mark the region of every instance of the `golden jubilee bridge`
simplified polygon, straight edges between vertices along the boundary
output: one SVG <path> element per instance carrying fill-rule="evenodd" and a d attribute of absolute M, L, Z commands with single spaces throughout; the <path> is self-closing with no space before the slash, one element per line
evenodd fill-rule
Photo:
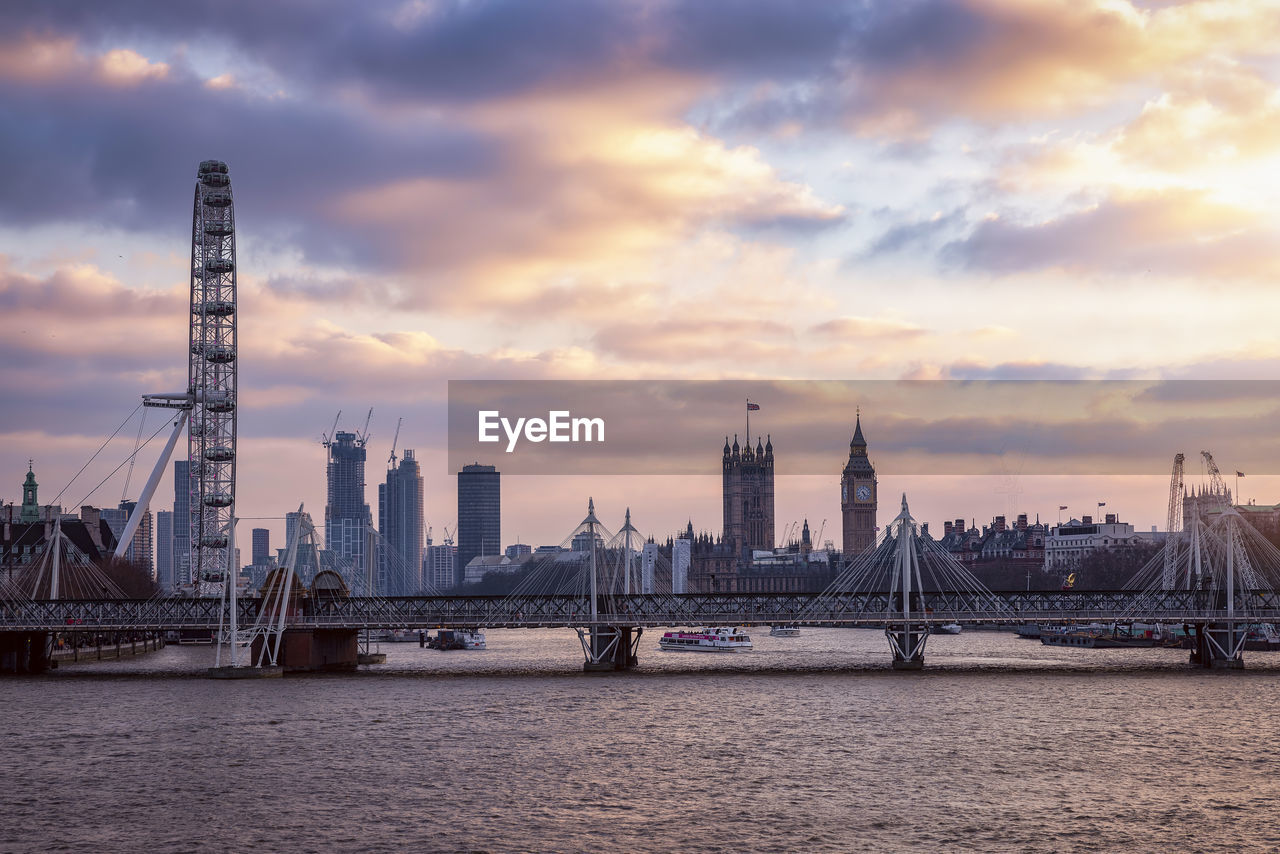
<path fill-rule="evenodd" d="M 305 585 L 294 568 L 315 532 L 308 524 L 299 525 L 281 568 L 272 572 L 256 597 L 159 596 L 144 600 L 112 596 L 50 596 L 49 568 L 30 567 L 24 588 L 8 580 L 0 591 L 0 635 L 46 638 L 60 632 L 212 631 L 231 638 L 231 668 L 289 667 L 290 637 L 328 638 L 325 649 L 355 651 L 359 634 L 378 629 L 571 627 L 579 632 L 587 670 L 624 670 L 636 665 L 638 641 L 644 630 L 658 627 L 786 625 L 884 629 L 892 666 L 901 670 L 921 668 L 928 636 L 944 624 L 1151 623 L 1185 627 L 1194 641 L 1192 661 L 1204 667 L 1243 667 L 1244 640 L 1250 625 L 1280 622 L 1280 553 L 1229 506 L 1214 509 L 1171 537 L 1124 590 L 991 591 L 931 538 L 922 534 L 903 495 L 902 510 L 875 545 L 846 564 L 827 589 L 819 593 L 684 593 L 665 559 L 628 522 L 616 535 L 604 530 L 591 503 L 586 517 L 564 542 L 590 546 L 539 560 L 513 591 L 502 595 L 352 595 L 340 573 L 323 570 Z"/>

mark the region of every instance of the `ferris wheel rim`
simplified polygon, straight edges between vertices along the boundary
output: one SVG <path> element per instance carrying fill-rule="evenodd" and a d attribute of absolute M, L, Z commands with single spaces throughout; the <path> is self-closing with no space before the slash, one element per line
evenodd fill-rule
<path fill-rule="evenodd" d="M 189 581 L 196 595 L 216 595 L 235 567 L 229 550 L 233 538 L 237 457 L 238 367 L 237 276 L 233 194 L 228 166 L 220 160 L 205 160 L 198 166 L 193 197 L 190 281 L 190 310 L 188 318 L 188 391 L 193 409 L 188 423 Z"/>

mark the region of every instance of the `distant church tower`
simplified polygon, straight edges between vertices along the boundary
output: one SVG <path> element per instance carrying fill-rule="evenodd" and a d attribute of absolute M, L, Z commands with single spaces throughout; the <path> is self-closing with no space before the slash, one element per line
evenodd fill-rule
<path fill-rule="evenodd" d="M 762 445 L 758 440 L 756 450 L 752 450 L 749 443 L 740 450 L 736 434 L 731 447 L 726 436 L 722 461 L 723 483 L 723 541 L 739 556 L 746 550 L 772 550 L 774 546 L 774 459 L 771 439 Z"/>
<path fill-rule="evenodd" d="M 33 473 L 32 464 L 29 460 L 29 470 L 23 485 L 23 502 L 20 512 L 20 521 L 24 523 L 32 523 L 40 521 L 41 517 L 37 494 L 38 486 Z"/>
<path fill-rule="evenodd" d="M 841 499 L 844 559 L 848 561 L 868 547 L 874 544 L 876 532 L 877 484 L 875 471 L 867 455 L 867 443 L 862 433 L 859 414 L 850 447 L 850 455 L 841 477 Z"/>

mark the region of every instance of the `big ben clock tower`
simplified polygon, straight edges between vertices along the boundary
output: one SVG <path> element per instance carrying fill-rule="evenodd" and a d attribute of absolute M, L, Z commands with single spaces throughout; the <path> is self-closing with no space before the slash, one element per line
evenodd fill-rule
<path fill-rule="evenodd" d="M 867 455 L 867 444 L 861 429 L 859 412 L 850 447 L 850 455 L 841 477 L 841 497 L 844 561 L 849 562 L 858 554 L 874 544 L 876 532 L 877 486 L 875 471 Z"/>

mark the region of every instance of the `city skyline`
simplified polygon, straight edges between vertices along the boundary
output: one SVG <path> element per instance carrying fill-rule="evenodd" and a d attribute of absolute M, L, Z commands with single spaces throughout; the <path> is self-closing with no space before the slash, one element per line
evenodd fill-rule
<path fill-rule="evenodd" d="M 1106 491 L 1097 490 L 1095 477 L 1061 475 L 1051 476 L 889 475 L 884 495 L 895 497 L 906 491 L 920 510 L 918 518 L 939 528 L 958 514 L 979 528 L 1001 515 L 1010 521 L 1023 512 L 1050 525 L 1089 515 L 1114 513 L 1140 530 L 1163 529 L 1169 476 L 1109 476 Z M 672 520 L 669 526 L 637 519 L 643 534 L 661 540 L 682 530 L 691 520 L 697 533 L 723 534 L 723 485 L 721 476 L 685 475 L 580 478 L 595 497 L 606 526 L 617 527 L 628 503 L 643 507 L 632 489 L 637 483 L 656 492 L 675 490 L 689 501 L 685 505 L 668 506 L 654 518 Z M 785 546 L 784 532 L 809 520 L 818 549 L 828 540 L 841 549 L 840 471 L 830 475 L 777 476 L 777 505 L 774 534 L 778 546 Z M 529 499 L 516 503 L 509 495 L 537 496 L 548 478 L 535 476 L 505 477 L 499 553 L 520 531 L 523 542 L 550 546 L 560 544 L 582 510 L 571 495 L 562 506 Z M 1269 488 L 1280 479 L 1269 475 L 1234 481 L 1231 470 L 1224 474 L 1240 502 L 1274 503 Z M 281 549 L 288 541 L 285 512 L 263 516 L 244 516 L 238 528 L 240 537 L 248 537 L 254 527 L 274 532 Z M 457 490 L 452 477 L 430 477 L 424 470 L 425 497 L 430 500 L 432 487 L 449 490 L 434 503 L 456 506 Z M 425 516 L 422 529 L 433 528 L 436 544 L 442 542 L 446 525 L 457 534 L 457 510 L 447 522 Z M 1209 485 L 1198 460 L 1188 467 L 1187 489 Z M 152 500 L 151 512 L 170 511 L 175 503 L 162 487 Z M 175 480 L 184 481 L 185 459 L 171 464 Z M 877 527 L 894 514 L 887 507 L 876 516 Z M 1028 481 L 1040 484 L 1040 496 L 1024 488 Z M 327 469 L 322 451 L 319 462 L 321 486 Z M 364 496 L 377 495 L 377 483 L 368 483 Z M 175 544 L 174 560 L 181 560 L 183 544 Z M 63 503 L 64 512 L 78 512 L 80 506 Z M 721 454 L 714 446 L 707 456 L 717 462 Z M 21 498 L 8 499 L 0 488 L 0 503 Z M 41 503 L 51 503 L 44 491 Z M 89 506 L 102 506 L 91 499 Z M 1057 510 L 1065 501 L 1067 510 Z"/>

